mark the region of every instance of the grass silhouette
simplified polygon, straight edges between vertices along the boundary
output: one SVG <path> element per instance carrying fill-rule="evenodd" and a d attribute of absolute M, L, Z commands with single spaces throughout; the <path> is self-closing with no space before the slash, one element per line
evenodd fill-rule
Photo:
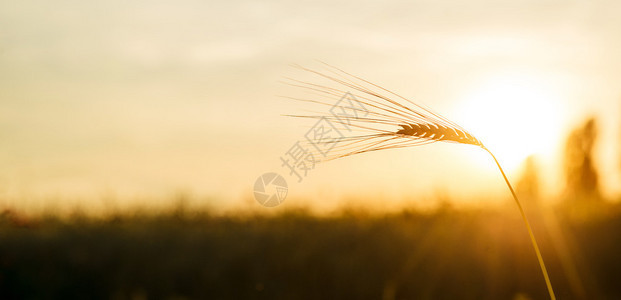
<path fill-rule="evenodd" d="M 287 210 L 272 216 L 249 214 L 214 215 L 208 212 L 174 211 L 156 214 L 124 212 L 96 218 L 75 216 L 70 218 L 48 216 L 24 218 L 16 212 L 0 214 L 0 299 L 64 299 L 69 298 L 108 299 L 147 298 L 206 299 L 514 299 L 520 296 L 535 299 L 546 297 L 547 291 L 538 278 L 540 271 L 520 219 L 512 209 L 454 209 L 445 206 L 431 212 L 409 209 L 384 215 L 350 209 L 327 215 L 315 215 L 303 210 Z M 573 251 L 578 273 L 586 294 L 592 299 L 621 299 L 621 289 L 618 284 L 621 268 L 618 252 L 621 242 L 618 233 L 621 228 L 621 208 L 618 204 L 600 207 L 601 214 L 595 217 L 575 216 L 570 212 L 558 209 L 550 212 L 555 218 L 532 216 L 535 233 L 541 236 L 550 271 L 561 299 L 584 299 L 566 274 L 559 248 L 551 244 L 554 231 L 546 224 L 553 219 Z"/>

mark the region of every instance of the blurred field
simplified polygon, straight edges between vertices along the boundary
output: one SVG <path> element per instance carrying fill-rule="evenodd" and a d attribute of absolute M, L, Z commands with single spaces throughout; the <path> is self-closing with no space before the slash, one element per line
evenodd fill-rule
<path fill-rule="evenodd" d="M 117 214 L 98 219 L 77 215 L 67 219 L 44 216 L 30 219 L 8 210 L 0 216 L 0 299 L 160 299 L 504 299 L 546 299 L 547 291 L 527 234 L 516 210 L 512 207 L 491 210 L 442 208 L 429 212 L 406 210 L 398 213 L 376 214 L 349 209 L 330 216 L 315 216 L 302 210 L 291 210 L 272 217 L 249 214 L 216 216 L 206 212 L 194 213 L 181 208 L 162 214 Z M 601 204 L 596 206 L 550 209 L 539 215 L 529 212 L 558 299 L 621 299 L 621 261 L 617 250 L 621 247 L 621 206 Z"/>

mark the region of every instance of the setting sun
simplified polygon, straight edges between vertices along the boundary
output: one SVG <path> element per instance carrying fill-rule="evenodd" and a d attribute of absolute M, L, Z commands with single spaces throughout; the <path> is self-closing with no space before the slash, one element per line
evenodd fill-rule
<path fill-rule="evenodd" d="M 561 111 L 558 104 L 561 96 L 553 88 L 545 85 L 544 81 L 532 74 L 518 73 L 502 73 L 485 80 L 475 87 L 464 98 L 460 112 L 464 127 L 480 138 L 485 145 L 497 154 L 502 163 L 510 169 L 517 167 L 527 156 L 535 154 L 540 155 L 546 155 L 551 153 L 557 145 L 561 131 Z"/>

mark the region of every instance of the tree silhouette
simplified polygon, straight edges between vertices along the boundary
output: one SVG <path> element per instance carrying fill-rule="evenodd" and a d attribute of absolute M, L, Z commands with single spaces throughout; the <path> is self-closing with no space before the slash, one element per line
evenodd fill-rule
<path fill-rule="evenodd" d="M 568 139 L 565 146 L 564 167 L 566 182 L 566 195 L 568 199 L 576 200 L 599 199 L 600 197 L 598 182 L 598 175 L 594 163 L 593 151 L 595 143 L 597 139 L 597 122 L 595 118 L 591 117 L 581 126 L 573 130 Z"/>
<path fill-rule="evenodd" d="M 539 169 L 537 159 L 535 155 L 529 155 L 525 160 L 523 164 L 523 170 L 520 178 L 517 184 L 516 188 L 516 192 L 521 195 L 528 202 L 534 203 L 538 200 L 540 192 L 539 179 Z"/>

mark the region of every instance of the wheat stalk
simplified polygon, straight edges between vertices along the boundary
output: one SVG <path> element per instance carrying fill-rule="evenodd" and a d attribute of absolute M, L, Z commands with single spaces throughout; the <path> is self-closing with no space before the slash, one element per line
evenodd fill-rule
<path fill-rule="evenodd" d="M 338 115 L 321 112 L 310 115 L 287 115 L 295 117 L 323 119 L 339 125 L 342 131 L 351 131 L 357 133 L 351 136 L 322 141 L 323 145 L 330 147 L 330 153 L 313 153 L 324 160 L 329 160 L 366 152 L 388 149 L 416 146 L 437 142 L 448 142 L 478 146 L 490 154 L 500 171 L 516 203 L 529 235 L 551 298 L 556 300 L 544 262 L 531 227 L 520 202 L 499 162 L 491 151 L 479 140 L 460 126 L 427 108 L 371 82 L 324 63 L 326 71 L 320 72 L 297 65 L 293 66 L 322 78 L 327 83 L 321 84 L 286 78 L 286 84 L 304 89 L 311 94 L 313 98 L 303 98 L 285 97 L 294 100 L 331 107 L 345 95 L 350 95 L 362 105 L 358 107 L 353 106 L 348 108 L 351 114 Z M 338 87 L 334 87 L 335 82 Z"/>

